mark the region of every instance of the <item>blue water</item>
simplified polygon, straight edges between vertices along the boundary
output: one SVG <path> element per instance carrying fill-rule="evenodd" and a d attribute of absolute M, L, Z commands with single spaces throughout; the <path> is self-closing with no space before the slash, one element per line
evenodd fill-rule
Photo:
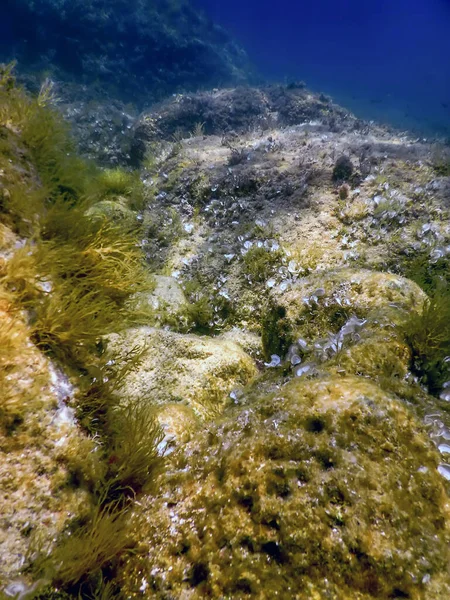
<path fill-rule="evenodd" d="M 231 32 L 245 48 L 262 75 L 272 80 L 303 80 L 312 88 L 331 94 L 334 99 L 356 112 L 361 117 L 389 122 L 399 127 L 411 128 L 421 132 L 450 136 L 450 0 L 193 0 L 193 3 L 203 8 L 212 18 Z"/>

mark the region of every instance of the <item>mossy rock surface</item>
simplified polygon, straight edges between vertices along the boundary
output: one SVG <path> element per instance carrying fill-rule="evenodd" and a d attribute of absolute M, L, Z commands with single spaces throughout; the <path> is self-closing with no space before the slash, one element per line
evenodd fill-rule
<path fill-rule="evenodd" d="M 177 402 L 185 403 L 192 407 L 198 415 L 205 416 L 219 412 L 230 391 L 235 387 L 247 384 L 256 376 L 257 370 L 254 362 L 238 343 L 219 337 L 215 338 L 178 334 L 165 330 L 147 327 L 128 330 L 125 334 L 109 336 L 113 347 L 130 349 L 134 347 L 147 348 L 147 353 L 139 368 L 127 376 L 125 388 L 127 398 L 147 397 L 156 405 Z"/>
<path fill-rule="evenodd" d="M 126 229 L 129 229 L 137 225 L 136 213 L 127 206 L 127 199 L 118 197 L 116 200 L 102 200 L 97 203 L 87 211 L 87 215 L 94 218 L 104 219 L 109 221 Z"/>
<path fill-rule="evenodd" d="M 6 309 L 8 305 L 0 287 L 0 515 L 0 590 L 16 579 L 23 566 L 24 560 L 39 543 L 44 547 L 51 546 L 70 518 L 89 502 L 86 492 L 69 485 L 70 476 L 68 462 L 73 447 L 86 441 L 61 399 L 71 389 L 66 387 L 66 380 L 57 372 L 49 361 L 30 342 L 28 327 L 17 314 Z"/>
<path fill-rule="evenodd" d="M 200 424 L 200 420 L 191 407 L 180 403 L 170 403 L 159 407 L 156 411 L 156 418 L 159 424 L 162 428 L 165 434 L 165 442 L 171 446 L 177 443 L 185 443 L 190 440 L 195 433 L 199 428 Z"/>
<path fill-rule="evenodd" d="M 276 598 L 358 600 L 397 598 L 424 599 L 446 598 L 450 595 L 448 501 L 441 478 L 436 469 L 439 457 L 421 427 L 399 402 L 361 377 L 310 381 L 294 380 L 276 393 L 228 414 L 220 423 L 210 426 L 173 458 L 158 497 L 143 499 L 135 532 L 140 550 L 128 559 L 119 574 L 127 597 L 192 599 L 217 598 Z"/>
<path fill-rule="evenodd" d="M 355 316 L 362 319 L 367 319 L 370 327 L 379 333 L 380 325 L 398 325 L 409 311 L 420 309 L 426 296 L 417 284 L 403 277 L 397 275 L 367 270 L 355 270 L 346 268 L 317 274 L 299 280 L 284 292 L 274 292 L 267 309 L 263 322 L 262 334 L 264 350 L 267 358 L 273 353 L 284 355 L 290 344 L 300 337 L 311 342 L 318 338 L 337 333 L 350 317 Z"/>

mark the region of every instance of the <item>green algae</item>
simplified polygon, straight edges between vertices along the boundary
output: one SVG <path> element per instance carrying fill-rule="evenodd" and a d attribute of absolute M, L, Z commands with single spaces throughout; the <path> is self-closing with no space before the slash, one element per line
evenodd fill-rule
<path fill-rule="evenodd" d="M 94 219 L 85 211 L 106 196 L 121 193 L 134 195 L 137 188 L 136 176 L 118 171 L 100 173 L 73 152 L 73 143 L 61 118 L 36 100 L 28 99 L 20 89 L 14 88 L 7 92 L 0 85 L 3 96 L 3 112 L 9 107 L 9 119 L 3 114 L 4 125 L 16 132 L 10 142 L 16 153 L 27 156 L 29 164 L 28 177 L 21 177 L 11 166 L 7 197 L 3 191 L 6 222 L 31 239 L 21 251 L 13 256 L 6 269 L 0 276 L 5 289 L 19 291 L 16 295 L 24 307 L 32 313 L 33 339 L 39 346 L 57 355 L 70 355 L 73 361 L 82 354 L 91 352 L 101 336 L 130 322 L 132 315 L 126 303 L 133 293 L 146 288 L 151 290 L 151 283 L 144 269 L 144 261 L 135 237 L 120 227 L 109 223 L 104 219 Z M 16 114 L 17 103 L 28 108 Z"/>
<path fill-rule="evenodd" d="M 130 546 L 127 524 L 128 510 L 117 503 L 111 503 L 106 506 L 96 505 L 82 520 L 76 519 L 73 523 L 60 538 L 49 556 L 35 562 L 34 569 L 44 579 L 51 579 L 57 584 L 65 586 L 77 583 L 82 579 L 87 579 L 112 560 L 120 553 Z"/>
<path fill-rule="evenodd" d="M 287 312 L 285 307 L 272 304 L 269 303 L 263 314 L 261 329 L 262 342 L 264 355 L 268 361 L 272 354 L 280 355 L 284 355 L 287 351 L 294 339 L 290 324 L 287 318 Z"/>
<path fill-rule="evenodd" d="M 243 273 L 248 276 L 252 283 L 263 283 L 274 273 L 281 260 L 282 252 L 279 250 L 275 252 L 262 247 L 254 246 L 253 245 L 243 257 Z"/>
<path fill-rule="evenodd" d="M 59 538 L 33 556 L 31 570 L 34 575 L 76 593 L 88 581 L 85 598 L 94 593 L 103 569 L 129 546 L 127 517 L 133 495 L 150 486 L 162 461 L 156 450 L 162 434 L 150 403 L 127 404 L 127 396 L 120 395 L 123 373 L 136 367 L 141 355 L 128 353 L 121 365 L 107 364 L 102 346 L 104 336 L 141 321 L 142 315 L 134 309 L 131 300 L 135 293 L 153 289 L 136 236 L 130 229 L 89 213 L 96 204 L 121 193 L 133 211 L 143 204 L 142 187 L 136 175 L 119 171 L 101 172 L 76 155 L 73 143 L 60 116 L 48 108 L 42 98 L 31 99 L 12 82 L 12 69 L 6 68 L 0 80 L 0 128 L 3 133 L 0 160 L 3 175 L 0 202 L 3 241 L 3 231 L 26 237 L 18 248 L 11 247 L 0 262 L 0 309 L 6 316 L 0 327 L 0 376 L 1 394 L 0 409 L 1 427 L 14 444 L 15 431 L 40 399 L 48 379 L 38 373 L 26 386 L 17 385 L 26 374 L 22 367 L 27 359 L 23 351 L 29 342 L 59 363 L 70 374 L 77 388 L 74 403 L 82 427 L 102 443 L 97 445 L 89 439 L 62 453 L 61 459 L 68 467 L 68 479 L 60 482 L 59 493 L 66 487 L 83 488 L 91 494 L 84 511 Z M 21 326 L 18 314 L 28 322 Z"/>
<path fill-rule="evenodd" d="M 439 287 L 431 297 L 426 299 L 420 312 L 411 312 L 403 325 L 404 338 L 412 350 L 412 359 L 411 364 L 413 369 L 422 379 L 431 393 L 437 393 L 441 390 L 444 383 L 448 380 L 449 372 L 448 366 L 445 360 L 450 354 L 450 287 Z"/>

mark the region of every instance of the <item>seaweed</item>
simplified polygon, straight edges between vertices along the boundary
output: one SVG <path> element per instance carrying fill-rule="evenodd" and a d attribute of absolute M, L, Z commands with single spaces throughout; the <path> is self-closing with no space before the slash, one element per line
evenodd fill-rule
<path fill-rule="evenodd" d="M 450 354 L 450 286 L 439 286 L 424 303 L 421 312 L 411 312 L 402 327 L 405 339 L 411 349 L 412 355 L 412 360 L 411 364 L 414 371 L 428 387 L 430 393 L 435 394 L 440 392 L 443 385 L 449 377 L 449 364 L 446 360 Z"/>
<path fill-rule="evenodd" d="M 116 198 L 122 196 L 127 198 L 129 206 L 134 210 L 141 210 L 144 205 L 144 189 L 138 173 L 127 171 L 121 168 L 116 168 L 112 169 L 106 169 L 98 173 L 92 180 L 89 187 L 89 194 L 97 200 Z"/>
<path fill-rule="evenodd" d="M 36 560 L 32 568 L 35 574 L 46 580 L 50 579 L 60 586 L 71 586 L 89 578 L 111 562 L 121 553 L 132 545 L 128 533 L 127 523 L 129 516 L 129 508 L 122 506 L 118 501 L 104 506 L 100 503 L 92 507 L 82 521 L 77 517 L 57 542 L 54 548 L 47 554 Z"/>
<path fill-rule="evenodd" d="M 113 409 L 109 417 L 111 432 L 111 437 L 109 461 L 110 468 L 109 477 L 112 486 L 121 491 L 122 495 L 128 492 L 134 494 L 149 490 L 154 483 L 163 463 L 163 457 L 159 451 L 159 447 L 164 438 L 164 434 L 155 417 L 155 408 L 150 400 L 143 398 L 135 402 L 130 402 L 125 405 L 120 405 Z"/>
<path fill-rule="evenodd" d="M 244 272 L 252 282 L 261 283 L 265 282 L 276 270 L 277 266 L 280 265 L 283 254 L 281 250 L 273 251 L 267 249 L 263 247 L 253 246 L 248 251 L 243 257 L 243 262 Z"/>
<path fill-rule="evenodd" d="M 0 69 L 0 131 L 6 131 L 0 151 L 0 166 L 5 173 L 0 205 L 2 251 L 6 248 L 6 230 L 10 230 L 14 240 L 0 260 L 0 424 L 6 434 L 11 435 L 45 393 L 48 377 L 45 360 L 38 350 L 56 359 L 73 378 L 77 388 L 75 406 L 80 426 L 93 437 L 77 447 L 78 455 L 67 456 L 69 477 L 65 485 L 86 488 L 93 504 L 85 517 L 75 519 L 72 526 L 34 560 L 30 570 L 37 576 L 52 581 L 50 596 L 55 585 L 75 594 L 87 582 L 81 597 L 107 598 L 113 592 L 98 583 L 103 571 L 129 546 L 128 514 L 134 495 L 150 487 L 164 461 L 157 447 L 164 437 L 155 417 L 151 400 L 132 403 L 123 390 L 123 377 L 140 363 L 141 353 L 131 350 L 116 358 L 105 352 L 105 336 L 149 318 L 135 310 L 132 300 L 134 293 L 154 287 L 136 233 L 88 211 L 103 200 L 124 195 L 133 210 L 142 204 L 144 196 L 138 175 L 117 170 L 103 172 L 77 155 L 67 127 L 57 113 L 51 109 L 51 89 L 44 89 L 38 98 L 31 98 L 14 83 L 12 66 Z M 25 367 L 33 374 L 20 386 Z"/>

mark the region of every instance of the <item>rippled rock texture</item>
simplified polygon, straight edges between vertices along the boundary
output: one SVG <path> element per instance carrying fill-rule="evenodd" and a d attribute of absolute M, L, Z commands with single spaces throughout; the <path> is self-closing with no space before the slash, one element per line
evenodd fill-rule
<path fill-rule="evenodd" d="M 182 335 L 159 329 L 145 327 L 138 329 L 133 329 L 119 336 L 111 336 L 111 349 L 135 347 L 145 349 L 145 355 L 138 369 L 134 372 L 129 374 L 124 382 L 127 397 L 136 399 L 144 395 L 155 407 L 172 402 L 179 402 L 190 405 L 199 415 L 218 414 L 225 400 L 234 387 L 246 385 L 256 376 L 257 372 L 254 362 L 238 344 L 229 339 L 202 337 L 191 335 Z"/>

